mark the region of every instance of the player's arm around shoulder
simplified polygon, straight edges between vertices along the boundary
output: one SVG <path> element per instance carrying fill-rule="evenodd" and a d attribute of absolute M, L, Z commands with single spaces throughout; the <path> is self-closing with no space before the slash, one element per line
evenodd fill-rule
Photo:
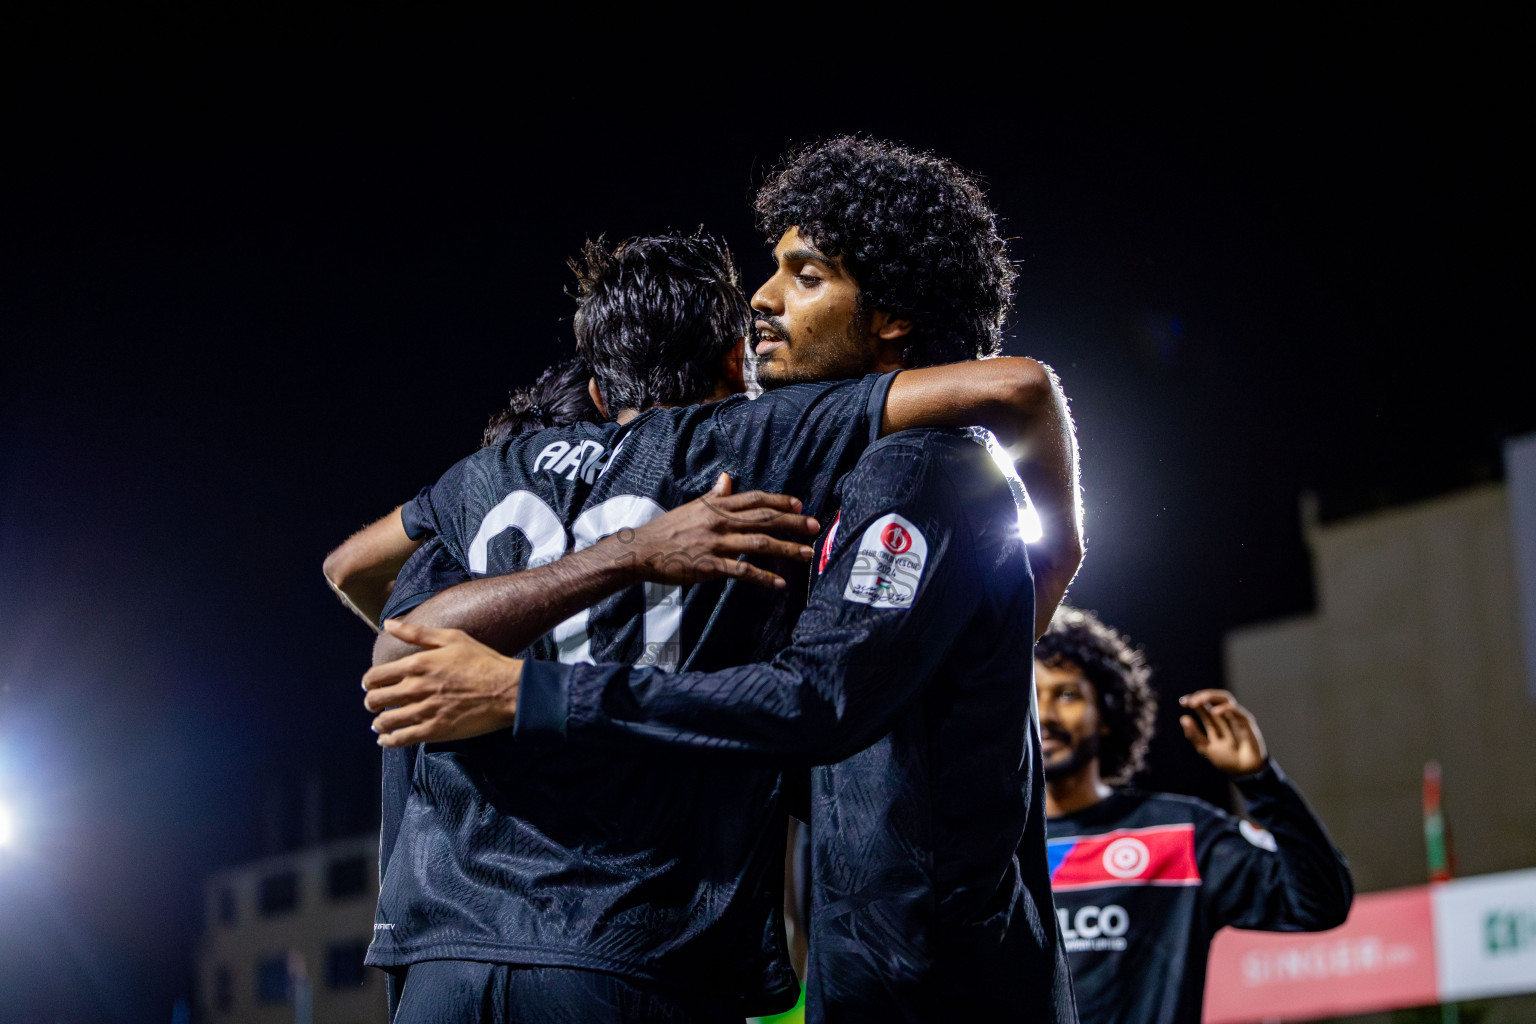
<path fill-rule="evenodd" d="M 1013 444 L 1052 403 L 1061 386 L 1048 367 L 1028 357 L 1001 357 L 899 371 L 891 383 L 881 422 L 881 435 L 914 428 L 980 426 L 992 431 L 1005 446 Z"/>
<path fill-rule="evenodd" d="M 1044 364 L 1026 357 L 1004 357 L 901 372 L 892 383 L 882 429 L 897 430 L 920 426 L 981 426 L 991 431 L 1014 458 L 1016 470 L 1041 521 L 1042 537 L 1030 548 L 1036 595 L 1036 636 L 1043 634 L 1082 562 L 1085 549 L 1077 442 L 1067 400 L 1055 372 Z"/>

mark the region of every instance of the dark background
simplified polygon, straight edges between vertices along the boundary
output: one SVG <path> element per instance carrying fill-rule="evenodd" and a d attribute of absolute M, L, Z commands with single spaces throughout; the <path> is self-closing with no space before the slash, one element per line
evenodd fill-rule
<path fill-rule="evenodd" d="M 586 237 L 708 227 L 731 241 L 750 292 L 769 268 L 748 212 L 752 190 L 789 144 L 854 130 L 939 151 L 983 175 L 1021 266 L 1007 352 L 1041 357 L 1059 369 L 1079 422 L 1091 550 L 1072 596 L 1146 644 L 1166 696 L 1221 683 L 1221 636 L 1229 627 L 1311 610 L 1311 581 L 1297 504 L 1310 489 L 1332 519 L 1498 477 L 1501 439 L 1534 428 L 1529 330 L 1515 308 L 1529 281 L 1522 145 L 1531 127 L 1509 27 L 1491 21 L 1286 15 L 1287 22 L 1001 25 L 957 13 L 874 36 L 766 9 L 759 24 L 688 44 L 656 23 L 596 38 L 515 24 L 191 23 L 181 16 L 10 25 L 0 84 L 0 795 L 22 809 L 22 849 L 0 853 L 0 1020 L 161 1021 L 190 986 L 204 873 L 297 840 L 301 789 L 322 778 L 327 836 L 373 827 L 377 762 L 357 688 L 370 638 L 323 586 L 319 561 L 348 532 L 393 507 L 475 445 L 485 416 L 570 346 L 567 259 Z M 1223 798 L 1222 782 L 1188 753 L 1167 715 L 1148 784 Z"/>

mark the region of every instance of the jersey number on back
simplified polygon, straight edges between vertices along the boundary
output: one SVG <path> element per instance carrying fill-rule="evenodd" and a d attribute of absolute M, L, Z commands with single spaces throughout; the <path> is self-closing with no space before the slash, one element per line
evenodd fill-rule
<path fill-rule="evenodd" d="M 489 541 L 510 528 L 521 532 L 531 548 L 526 568 L 547 564 L 563 556 L 571 547 L 564 525 L 547 503 L 531 492 L 522 489 L 508 495 L 487 512 L 467 550 L 468 569 L 477 574 L 487 573 Z M 681 615 L 681 587 L 647 582 L 645 586 L 645 609 L 641 639 L 644 652 L 636 664 L 674 670 L 678 662 Z M 583 512 L 571 526 L 575 551 L 580 551 L 621 530 L 638 528 L 666 511 L 652 499 L 628 494 L 615 496 Z M 587 609 L 561 623 L 552 631 L 561 663 L 593 662 Z"/>

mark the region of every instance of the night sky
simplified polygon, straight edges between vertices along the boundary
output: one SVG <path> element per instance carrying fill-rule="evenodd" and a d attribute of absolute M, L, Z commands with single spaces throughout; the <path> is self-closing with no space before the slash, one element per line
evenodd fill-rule
<path fill-rule="evenodd" d="M 1090 550 L 1072 596 L 1146 644 L 1166 696 L 1220 683 L 1223 631 L 1312 608 L 1297 502 L 1310 489 L 1333 519 L 1499 477 L 1500 440 L 1535 428 L 1530 331 L 1515 302 L 1530 289 L 1523 147 L 1532 126 L 1506 25 L 1382 22 L 1202 26 L 1166 23 L 1107 31 L 1070 24 L 1006 33 L 973 21 L 937 34 L 786 45 L 787 22 L 694 46 L 534 37 L 514 26 L 195 25 L 165 20 L 23 27 L 5 34 L 0 124 L 0 798 L 19 808 L 18 849 L 0 852 L 0 1021 L 162 1021 L 191 984 L 202 875 L 297 838 L 299 794 L 309 778 L 323 779 L 327 835 L 362 832 L 375 822 L 377 760 L 357 687 L 371 639 L 323 585 L 320 560 L 346 534 L 401 502 L 474 446 L 487 414 L 571 347 L 567 260 L 585 238 L 706 227 L 731 242 L 750 293 L 770 266 L 748 212 L 752 190 L 789 144 L 854 130 L 941 152 L 983 175 L 1021 270 L 1006 350 L 1058 368 L 1079 422 Z M 1168 717 L 1149 784 L 1221 797 L 1220 781 L 1191 760 Z"/>

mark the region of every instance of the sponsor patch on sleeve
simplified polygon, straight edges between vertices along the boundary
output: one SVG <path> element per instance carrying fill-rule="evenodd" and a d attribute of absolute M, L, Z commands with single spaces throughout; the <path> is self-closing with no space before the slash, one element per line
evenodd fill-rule
<path fill-rule="evenodd" d="M 867 528 L 859 542 L 857 556 L 843 596 L 845 600 L 883 608 L 911 608 L 924 568 L 927 555 L 927 542 L 921 531 L 905 517 L 892 513 L 878 519 Z"/>

